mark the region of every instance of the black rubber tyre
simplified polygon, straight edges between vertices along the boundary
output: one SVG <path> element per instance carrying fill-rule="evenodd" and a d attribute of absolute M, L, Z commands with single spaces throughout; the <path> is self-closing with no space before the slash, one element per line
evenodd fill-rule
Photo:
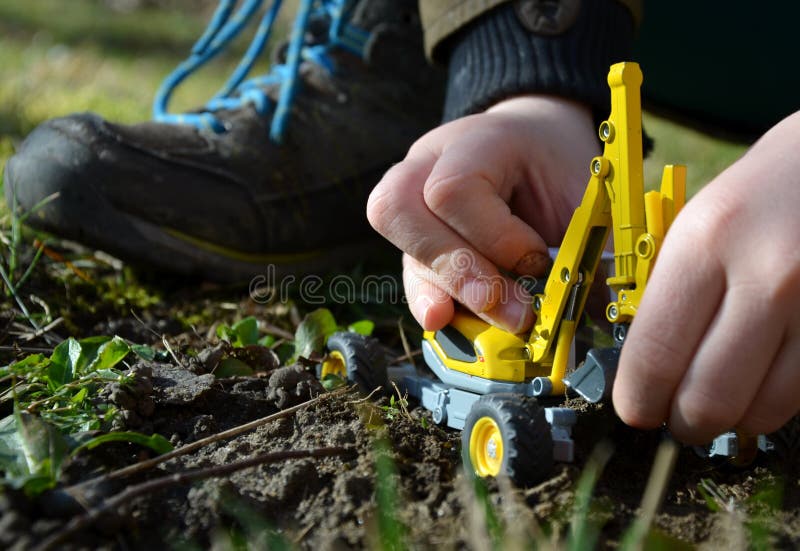
<path fill-rule="evenodd" d="M 522 487 L 530 486 L 543 480 L 550 474 L 553 464 L 553 444 L 550 425 L 546 421 L 543 409 L 534 398 L 512 393 L 496 393 L 482 396 L 470 409 L 462 435 L 462 457 L 465 469 L 479 476 L 491 476 L 502 473 L 508 476 L 515 485 Z M 494 441 L 488 435 L 501 439 L 501 443 Z"/>
<path fill-rule="evenodd" d="M 352 332 L 336 332 L 328 338 L 327 347 L 329 352 L 338 353 L 344 363 L 347 381 L 352 384 L 357 384 L 361 391 L 368 394 L 379 388 L 383 391 L 390 389 L 387 371 L 387 362 L 384 350 L 376 339 Z"/>

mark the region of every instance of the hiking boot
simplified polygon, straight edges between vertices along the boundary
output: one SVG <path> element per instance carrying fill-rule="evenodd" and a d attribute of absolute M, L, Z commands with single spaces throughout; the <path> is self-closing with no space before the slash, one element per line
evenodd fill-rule
<path fill-rule="evenodd" d="M 269 75 L 240 82 L 268 36 L 279 2 L 265 12 L 256 40 L 224 91 L 203 108 L 183 115 L 170 115 L 165 108 L 176 84 L 222 49 L 241 28 L 240 17 L 229 18 L 233 2 L 223 0 L 208 30 L 195 47 L 191 58 L 166 80 L 153 105 L 157 121 L 127 126 L 111 123 L 92 113 L 77 114 L 44 122 L 29 135 L 4 169 L 7 203 L 25 211 L 36 210 L 27 219 L 27 224 L 108 252 L 132 263 L 223 282 L 244 281 L 274 265 L 274 273 L 300 272 L 323 268 L 364 257 L 367 244 L 382 242 L 369 227 L 364 212 L 369 191 L 391 164 L 402 159 L 412 142 L 439 122 L 445 78 L 425 63 L 416 0 L 303 0 L 288 47 L 278 48 L 278 58 Z"/>

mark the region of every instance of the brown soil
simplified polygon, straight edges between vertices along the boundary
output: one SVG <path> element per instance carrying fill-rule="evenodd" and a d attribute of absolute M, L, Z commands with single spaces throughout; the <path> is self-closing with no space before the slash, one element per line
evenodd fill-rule
<path fill-rule="evenodd" d="M 125 487 L 169 473 L 225 464 L 270 451 L 347 447 L 351 450 L 338 457 L 292 460 L 248 469 L 226 476 L 157 490 L 101 517 L 58 548 L 137 548 L 186 545 L 207 547 L 216 541 L 232 542 L 235 529 L 292 544 L 309 549 L 378 547 L 382 529 L 376 504 L 376 440 L 387 440 L 397 475 L 392 475 L 398 497 L 393 514 L 404 527 L 409 547 L 478 548 L 487 541 L 486 521 L 480 522 L 481 509 L 459 466 L 459 434 L 433 426 L 427 413 L 415 408 L 408 414 L 383 409 L 387 399 L 375 403 L 350 392 L 329 396 L 287 418 L 276 420 L 238 437 L 208 446 L 136 477 L 107 485 L 90 497 L 95 501 L 118 494 Z M 575 485 L 591 446 L 602 433 L 617 446 L 595 490 L 592 518 L 602 525 L 601 544 L 614 547 L 636 512 L 660 435 L 633 431 L 618 424 L 607 409 L 602 407 L 587 412 L 575 435 L 580 443 L 576 465 L 557 465 L 549 480 L 532 489 L 511 489 L 503 482 L 489 482 L 489 499 L 508 526 L 506 538 L 536 537 L 535 525 L 555 531 L 566 529 L 574 499 Z M 795 476 L 786 478 L 783 510 L 759 511 L 752 498 L 763 485 L 788 473 L 763 458 L 745 471 L 710 465 L 684 449 L 656 525 L 662 532 L 683 542 L 718 547 L 743 545 L 751 530 L 747 523 L 760 515 L 774 547 L 791 548 L 800 544 L 800 489 Z M 311 374 L 300 366 L 277 369 L 270 376 L 223 380 L 171 364 L 136 365 L 139 377 L 149 379 L 154 407 L 149 415 L 128 416 L 138 430 L 162 433 L 179 446 L 302 402 L 325 392 Z M 67 520 L 44 499 L 32 502 L 18 495 L 4 495 L 0 534 L 3 547 L 22 549 L 64 528 Z M 130 444 L 99 447 L 96 453 L 84 455 L 69 467 L 65 483 L 77 482 L 95 473 L 142 459 L 142 450 Z M 702 479 L 712 480 L 731 511 L 713 513 L 698 490 Z"/>
<path fill-rule="evenodd" d="M 365 400 L 354 391 L 326 395 L 310 367 L 294 366 L 269 369 L 251 377 L 216 379 L 202 361 L 213 349 L 196 332 L 171 341 L 191 340 L 208 350 L 187 356 L 174 346 L 180 364 L 140 362 L 133 366 L 139 382 L 131 389 L 107 388 L 102 395 L 123 409 L 118 428 L 163 434 L 177 447 L 325 395 L 314 404 L 248 432 L 169 461 L 143 473 L 92 488 L 75 503 L 58 490 L 35 500 L 10 491 L 0 494 L 0 547 L 27 550 L 66 530 L 85 511 L 131 487 L 169 474 L 224 465 L 271 451 L 342 448 L 341 453 L 331 457 L 294 459 L 256 466 L 219 477 L 159 487 L 106 512 L 53 547 L 58 549 L 231 548 L 249 541 L 254 548 L 290 546 L 303 549 L 404 548 L 391 539 L 393 522 L 399 524 L 405 548 L 488 549 L 494 536 L 505 543 L 528 547 L 531 541 L 566 542 L 575 504 L 576 485 L 597 442 L 608 441 L 615 449 L 593 492 L 589 520 L 599 531 L 599 547 L 616 547 L 635 518 L 662 434 L 657 431 L 645 433 L 622 426 L 609 406 L 587 407 L 584 403 L 573 434 L 577 445 L 575 464 L 557 464 L 547 480 L 532 489 L 513 489 L 505 480 L 487 480 L 485 500 L 460 470 L 460 433 L 434 425 L 429 414 L 411 401 L 409 413 L 390 406 L 387 397 Z M 682 449 L 648 542 L 651 548 L 743 548 L 749 545 L 791 549 L 800 546 L 800 485 L 797 474 L 800 425 L 796 422 L 775 439 L 779 449 L 743 469 L 702 460 L 689 448 Z M 150 457 L 152 453 L 132 444 L 115 443 L 79 455 L 67 468 L 61 488 Z M 783 493 L 772 506 L 763 502 L 764 488 L 779 487 Z M 130 329 L 124 320 L 103 324 L 119 333 Z M 390 468 L 380 467 L 381 441 L 388 450 Z M 129 336 L 157 341 L 145 332 Z M 497 516 L 501 527 L 495 531 L 492 516 Z M 377 505 L 388 494 L 390 504 Z"/>

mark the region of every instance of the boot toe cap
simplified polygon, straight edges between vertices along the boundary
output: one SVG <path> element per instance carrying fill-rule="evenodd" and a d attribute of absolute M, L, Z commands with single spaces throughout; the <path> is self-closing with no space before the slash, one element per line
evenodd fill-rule
<path fill-rule="evenodd" d="M 24 213 L 34 211 L 27 221 L 32 224 L 50 230 L 55 221 L 70 213 L 61 212 L 67 204 L 91 196 L 91 183 L 86 179 L 87 169 L 94 159 L 91 150 L 92 135 L 96 134 L 99 117 L 89 114 L 82 114 L 50 120 L 38 126 L 24 141 L 15 155 L 10 158 L 5 167 L 4 183 L 6 199 L 9 207 L 14 206 Z"/>

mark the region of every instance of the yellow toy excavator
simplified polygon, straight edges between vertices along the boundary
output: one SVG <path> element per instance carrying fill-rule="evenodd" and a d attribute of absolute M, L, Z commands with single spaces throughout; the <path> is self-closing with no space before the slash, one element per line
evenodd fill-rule
<path fill-rule="evenodd" d="M 572 461 L 573 451 L 571 429 L 577 418 L 574 410 L 563 407 L 541 407 L 544 403 L 558 405 L 570 391 L 593 403 L 609 397 L 627 328 L 635 314 L 666 232 L 685 201 L 686 167 L 672 164 L 664 167 L 660 190 L 644 193 L 640 88 L 643 76 L 637 63 L 626 62 L 613 65 L 607 75 L 612 97 L 610 117 L 599 126 L 599 136 L 604 145 L 603 154 L 591 160 L 589 181 L 580 205 L 575 210 L 542 291 L 534 295 L 532 306 L 537 318 L 528 339 L 493 326 L 461 309 L 448 326 L 438 331 L 425 332 L 422 347 L 424 358 L 434 377 L 420 375 L 407 367 L 388 374 L 432 412 L 434 422 L 462 430 L 462 455 L 466 466 L 482 477 L 506 473 L 516 484 L 525 485 L 541 480 L 549 471 L 553 460 Z M 604 311 L 613 328 L 614 347 L 589 349 L 580 368 L 567 374 L 576 330 L 610 233 L 614 244 L 614 275 L 605 280 L 613 298 Z M 737 435 L 729 432 L 717 438 L 705 452 L 709 455 L 738 456 Z"/>
<path fill-rule="evenodd" d="M 542 292 L 532 298 L 537 320 L 527 340 L 491 325 L 461 310 L 444 330 L 424 333 L 423 351 L 426 363 L 447 389 L 425 384 L 411 385 L 410 394 L 424 394 L 435 393 L 434 419 L 463 429 L 464 457 L 480 476 L 498 475 L 503 470 L 519 483 L 539 479 L 549 456 L 570 461 L 572 452 L 569 428 L 574 422 L 574 413 L 562 407 L 542 411 L 533 398 L 564 396 L 568 387 L 594 403 L 609 394 L 626 330 L 635 313 L 665 233 L 684 203 L 686 169 L 673 164 L 665 167 L 660 190 L 644 194 L 640 88 L 643 76 L 637 63 L 626 62 L 612 65 L 607 79 L 611 90 L 611 116 L 599 126 L 599 136 L 604 144 L 603 154 L 591 160 L 589 181 L 582 200 L 570 222 Z M 615 347 L 589 350 L 582 367 L 565 379 L 576 328 L 609 236 L 613 232 L 614 245 L 614 275 L 606 281 L 616 299 L 608 304 L 605 315 L 614 325 Z M 534 461 L 524 456 L 530 453 L 544 456 Z M 548 440 L 553 440 L 557 448 L 554 453 Z"/>

